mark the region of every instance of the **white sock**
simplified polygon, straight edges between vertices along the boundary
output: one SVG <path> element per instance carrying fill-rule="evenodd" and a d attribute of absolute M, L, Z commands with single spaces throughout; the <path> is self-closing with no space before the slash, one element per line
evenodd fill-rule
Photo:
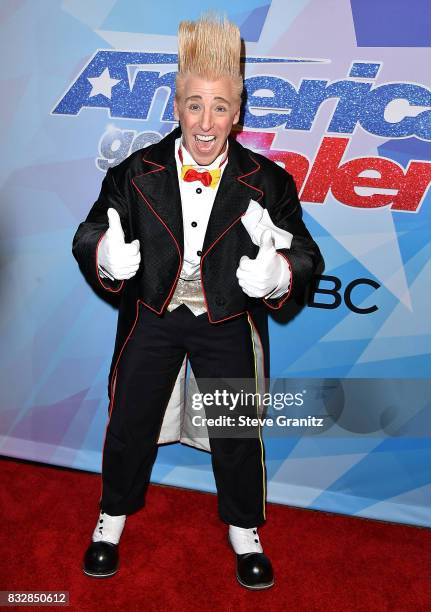
<path fill-rule="evenodd" d="M 244 554 L 253 552 L 256 553 L 262 553 L 263 549 L 261 545 L 257 531 L 257 527 L 247 529 L 229 525 L 229 539 L 236 554 Z"/>
<path fill-rule="evenodd" d="M 126 519 L 126 515 L 112 516 L 109 515 L 105 512 L 100 512 L 99 518 L 95 529 L 92 536 L 92 541 L 94 542 L 105 541 L 114 544 L 118 544 L 119 543 Z"/>

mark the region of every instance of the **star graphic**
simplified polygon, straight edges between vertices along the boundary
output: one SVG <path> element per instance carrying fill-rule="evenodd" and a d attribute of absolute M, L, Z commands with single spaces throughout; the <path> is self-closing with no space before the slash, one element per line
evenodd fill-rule
<path fill-rule="evenodd" d="M 92 97 L 100 94 L 110 99 L 112 94 L 112 88 L 119 83 L 122 79 L 115 79 L 111 78 L 108 67 L 106 67 L 102 73 L 97 77 L 88 78 L 88 81 L 92 84 L 92 89 L 88 97 Z"/>

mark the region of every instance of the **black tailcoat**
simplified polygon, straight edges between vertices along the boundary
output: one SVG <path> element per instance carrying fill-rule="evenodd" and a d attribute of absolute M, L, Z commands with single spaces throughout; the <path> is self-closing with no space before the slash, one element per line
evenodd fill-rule
<path fill-rule="evenodd" d="M 276 310 L 291 296 L 302 294 L 321 261 L 320 251 L 302 221 L 302 212 L 293 178 L 289 173 L 270 160 L 245 148 L 230 137 L 228 162 L 222 176 L 208 224 L 201 255 L 201 278 L 210 322 L 216 324 L 246 312 L 251 313 L 260 333 L 264 351 L 268 356 L 268 340 L 265 305 Z M 100 194 L 84 222 L 80 224 L 73 241 L 73 252 L 87 280 L 92 284 L 113 292 L 121 292 L 121 299 L 115 348 L 111 367 L 110 380 L 122 348 L 136 319 L 139 302 L 160 315 L 164 312 L 174 291 L 182 267 L 183 257 L 183 235 L 182 210 L 174 150 L 175 140 L 182 133 L 178 127 L 158 143 L 137 151 L 118 165 L 108 170 L 103 181 Z M 279 299 L 271 300 L 249 298 L 242 290 L 236 277 L 236 272 L 241 256 L 257 257 L 258 248 L 252 242 L 241 221 L 241 217 L 246 211 L 252 198 L 267 210 L 274 224 L 293 235 L 291 248 L 279 250 L 287 259 L 291 268 L 292 278 L 289 293 Z M 112 281 L 98 276 L 97 245 L 108 228 L 107 211 L 111 206 L 118 211 L 127 242 L 140 239 L 141 263 L 137 275 L 126 281 Z"/>

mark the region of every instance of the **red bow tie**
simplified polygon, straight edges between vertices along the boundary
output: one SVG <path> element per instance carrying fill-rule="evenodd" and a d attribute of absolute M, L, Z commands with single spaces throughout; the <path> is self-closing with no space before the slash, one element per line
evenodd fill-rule
<path fill-rule="evenodd" d="M 211 186 L 214 190 L 220 180 L 221 176 L 221 166 L 227 161 L 227 155 L 220 164 L 219 168 L 217 168 L 210 170 L 197 171 L 192 165 L 183 165 L 183 158 L 182 149 L 180 145 L 178 152 L 179 159 L 182 165 L 181 170 L 181 178 L 186 182 L 200 181 L 205 187 Z"/>
<path fill-rule="evenodd" d="M 210 186 L 213 180 L 211 173 L 208 171 L 203 171 L 199 172 L 192 168 L 188 168 L 183 176 L 183 180 L 187 182 L 199 181 L 206 187 Z"/>

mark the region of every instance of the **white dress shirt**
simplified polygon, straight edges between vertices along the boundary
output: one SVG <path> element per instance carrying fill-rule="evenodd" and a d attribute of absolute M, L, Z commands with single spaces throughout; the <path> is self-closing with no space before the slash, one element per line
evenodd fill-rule
<path fill-rule="evenodd" d="M 226 158 L 228 154 L 228 140 L 225 151 L 221 154 L 208 166 L 199 166 L 185 148 L 181 145 L 182 159 L 181 163 L 178 153 L 182 138 L 178 138 L 175 142 L 175 151 L 182 206 L 184 237 L 184 259 L 180 277 L 189 280 L 196 280 L 200 278 L 200 258 L 205 235 L 210 215 L 226 163 Z M 199 181 L 187 182 L 181 179 L 181 165 L 192 165 L 197 170 L 212 170 L 220 167 L 221 173 L 219 182 L 214 189 L 204 185 Z M 280 297 L 288 291 L 290 284 L 290 271 L 286 260 L 282 257 L 282 271 L 277 286 L 267 297 L 276 298 Z"/>
<path fill-rule="evenodd" d="M 209 166 L 199 166 L 185 148 L 181 146 L 183 161 L 180 161 L 178 151 L 181 144 L 181 137 L 175 140 L 175 151 L 182 207 L 184 238 L 184 258 L 180 277 L 189 280 L 196 280 L 200 278 L 200 261 L 204 239 L 210 215 L 220 183 L 219 181 L 215 187 L 205 186 L 199 181 L 187 182 L 181 178 L 181 165 L 192 165 L 197 171 L 206 170 L 212 170 L 220 167 L 221 173 L 220 180 L 227 164 L 225 162 L 228 150 L 228 141 L 225 150 Z"/>

